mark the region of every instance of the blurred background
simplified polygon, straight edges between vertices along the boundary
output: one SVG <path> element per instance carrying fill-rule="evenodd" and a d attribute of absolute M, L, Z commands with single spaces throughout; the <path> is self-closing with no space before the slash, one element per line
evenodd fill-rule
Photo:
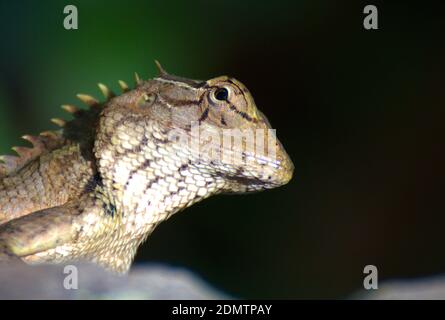
<path fill-rule="evenodd" d="M 236 77 L 250 89 L 258 106 L 268 117 L 295 165 L 295 176 L 288 186 L 266 192 L 241 196 L 217 196 L 195 205 L 160 225 L 139 251 L 136 260 L 157 262 L 188 268 L 215 287 L 235 297 L 248 298 L 343 298 L 362 287 L 364 265 L 377 265 L 380 282 L 389 279 L 413 279 L 445 272 L 445 256 L 443 252 L 445 216 L 444 212 L 445 168 L 444 128 L 445 104 L 445 25 L 444 6 L 439 3 L 408 4 L 404 2 L 356 1 L 171 1 L 2 1 L 0 5 L 0 154 L 12 153 L 10 146 L 27 144 L 19 136 L 57 128 L 48 121 L 53 117 L 70 118 L 58 107 L 64 103 L 78 104 L 74 95 L 79 92 L 100 95 L 95 83 L 102 82 L 117 90 L 117 79 L 133 83 L 133 72 L 137 71 L 144 79 L 157 75 L 153 59 L 158 59 L 169 73 L 197 79 L 206 79 L 225 74 Z M 363 7 L 373 3 L 379 10 L 379 29 L 368 31 L 363 28 Z M 79 30 L 65 30 L 63 8 L 69 4 L 77 5 Z"/>

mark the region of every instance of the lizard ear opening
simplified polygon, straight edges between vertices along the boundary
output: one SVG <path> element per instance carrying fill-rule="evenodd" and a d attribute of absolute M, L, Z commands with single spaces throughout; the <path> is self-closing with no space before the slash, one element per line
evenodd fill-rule
<path fill-rule="evenodd" d="M 155 63 L 157 67 L 159 74 L 161 77 L 169 75 L 168 74 L 163 68 L 159 62 L 158 60 L 154 60 Z"/>

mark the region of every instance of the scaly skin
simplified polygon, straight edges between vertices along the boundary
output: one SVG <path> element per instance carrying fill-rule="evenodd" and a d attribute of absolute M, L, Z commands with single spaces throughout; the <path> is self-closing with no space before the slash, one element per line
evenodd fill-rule
<path fill-rule="evenodd" d="M 29 263 L 57 263 L 75 260 L 91 261 L 116 272 L 126 273 L 130 267 L 137 249 L 158 224 L 180 210 L 207 197 L 220 193 L 246 192 L 265 190 L 286 184 L 293 175 L 293 164 L 280 143 L 271 139 L 271 134 L 266 131 L 264 136 L 254 137 L 254 149 L 246 149 L 248 138 L 241 139 L 242 144 L 221 144 L 228 129 L 237 129 L 242 134 L 257 129 L 266 130 L 271 127 L 264 115 L 257 109 L 253 99 L 246 87 L 236 80 L 225 76 L 201 82 L 169 75 L 159 66 L 160 76 L 146 82 L 138 79 L 136 87 L 131 90 L 121 81 L 124 93 L 116 97 L 105 86 L 99 85 L 107 100 L 102 104 L 91 97 L 79 94 L 79 98 L 91 107 L 87 110 L 78 110 L 72 106 L 63 106 L 76 117 L 68 123 L 58 119 L 53 120 L 63 128 L 57 132 L 47 132 L 38 137 L 25 136 L 33 145 L 33 149 L 17 148 L 19 157 L 6 156 L 0 170 L 0 261 L 20 260 Z M 254 150 L 261 142 L 274 151 L 260 154 Z M 223 158 L 220 151 L 233 157 Z"/>

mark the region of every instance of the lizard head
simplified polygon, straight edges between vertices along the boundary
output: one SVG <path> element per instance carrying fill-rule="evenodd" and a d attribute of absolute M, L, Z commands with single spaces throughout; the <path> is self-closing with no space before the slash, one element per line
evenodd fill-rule
<path fill-rule="evenodd" d="M 293 174 L 294 166 L 264 114 L 259 111 L 249 90 L 239 81 L 225 75 L 205 81 L 192 80 L 168 74 L 159 64 L 160 76 L 151 80 L 142 82 L 133 90 L 112 100 L 109 107 L 104 109 L 108 119 L 115 119 L 108 124 L 101 126 L 110 131 L 106 139 L 113 141 L 112 135 L 119 135 L 120 126 L 127 123 L 120 134 L 121 138 L 139 132 L 140 136 L 128 138 L 132 141 L 143 141 L 138 144 L 127 143 L 126 149 L 141 153 L 153 164 L 153 158 L 163 156 L 177 159 L 177 167 L 181 168 L 185 166 L 192 167 L 195 173 L 201 174 L 204 179 L 215 179 L 219 185 L 218 190 L 224 192 L 246 192 L 274 188 L 288 183 Z M 158 147 L 145 148 L 153 142 Z M 107 150 L 103 146 L 96 150 Z M 138 159 L 138 155 L 131 155 L 134 159 Z M 166 160 L 165 165 L 170 161 Z"/>

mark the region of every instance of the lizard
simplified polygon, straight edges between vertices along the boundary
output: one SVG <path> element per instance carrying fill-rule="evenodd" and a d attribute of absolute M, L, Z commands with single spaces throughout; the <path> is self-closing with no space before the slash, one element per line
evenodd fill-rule
<path fill-rule="evenodd" d="M 80 94 L 76 96 L 89 107 L 81 109 L 73 105 L 61 105 L 64 109 L 73 115 L 72 120 L 51 119 L 61 128 L 34 136 L 28 135 L 23 136 L 33 147 L 13 147 L 18 156 L 1 155 L 0 172 L 0 261 L 7 263 L 13 261 L 26 264 L 59 263 L 70 261 L 86 261 L 94 263 L 109 271 L 124 274 L 129 271 L 138 247 L 145 241 L 159 223 L 187 207 L 210 196 L 222 193 L 242 193 L 266 190 L 287 184 L 293 176 L 294 165 L 282 145 L 269 130 L 271 126 L 265 115 L 258 109 L 250 92 L 240 81 L 228 76 L 221 76 L 204 81 L 185 78 L 167 73 L 157 61 L 158 76 L 144 81 L 135 73 L 135 85 L 132 89 L 123 81 L 119 81 L 122 92 L 118 96 L 102 83 L 97 84 L 106 99 L 102 103 L 90 95 Z M 215 142 L 208 137 L 222 137 L 227 130 L 237 130 L 242 133 L 254 130 L 267 132 L 262 136 L 255 137 L 254 145 L 268 144 L 269 153 L 246 150 L 247 138 L 240 144 Z M 197 152 L 189 141 L 203 133 L 206 138 L 195 140 L 197 147 L 210 147 L 211 152 Z M 222 152 L 230 156 L 225 158 L 221 157 Z"/>

